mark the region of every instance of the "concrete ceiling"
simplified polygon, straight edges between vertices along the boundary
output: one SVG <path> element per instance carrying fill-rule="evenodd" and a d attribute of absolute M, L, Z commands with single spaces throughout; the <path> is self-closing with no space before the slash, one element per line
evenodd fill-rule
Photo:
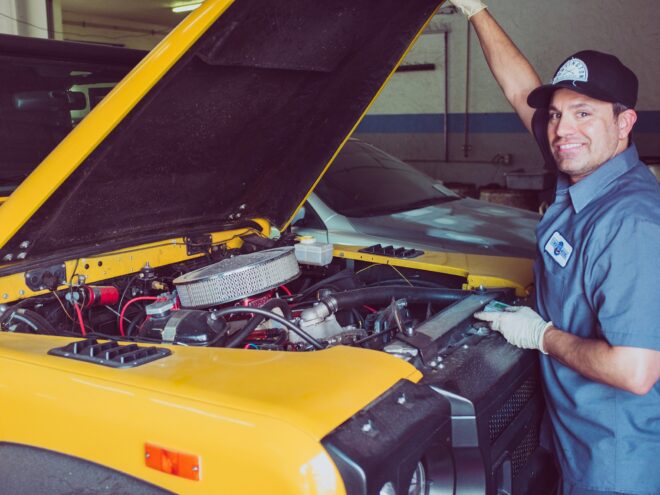
<path fill-rule="evenodd" d="M 194 0 L 61 0 L 62 10 L 66 12 L 73 12 L 85 15 L 106 17 L 123 20 L 171 27 L 177 24 L 184 18 L 186 14 L 177 14 L 170 11 L 173 6 L 190 3 Z"/>

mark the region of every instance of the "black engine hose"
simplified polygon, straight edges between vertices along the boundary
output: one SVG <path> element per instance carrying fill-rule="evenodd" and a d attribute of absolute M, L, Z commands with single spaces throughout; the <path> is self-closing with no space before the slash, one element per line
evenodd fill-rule
<path fill-rule="evenodd" d="M 230 338 L 225 347 L 231 348 L 235 348 L 239 346 L 267 316 L 261 315 L 256 315 L 252 318 L 251 318 L 245 326 Z M 287 320 L 290 320 L 292 316 L 291 311 L 287 303 L 280 299 L 271 299 L 260 308 L 269 311 L 276 308 L 280 309 Z"/>
<path fill-rule="evenodd" d="M 144 322 L 144 318 L 146 318 L 146 312 L 142 309 L 130 322 L 130 323 L 126 331 L 126 336 L 130 337 L 131 336 L 133 335 L 133 332 L 140 322 Z"/>
<path fill-rule="evenodd" d="M 48 320 L 36 312 L 28 309 L 19 308 L 13 311 L 11 315 L 7 320 L 8 321 L 16 320 L 21 322 L 33 329 L 35 333 L 54 335 L 58 335 L 57 331 Z"/>
<path fill-rule="evenodd" d="M 287 320 L 292 320 L 292 315 L 291 310 L 287 302 L 281 299 L 275 298 L 271 299 L 262 306 L 263 308 L 268 310 L 276 308 L 279 308 L 282 312 L 284 316 Z"/>
<path fill-rule="evenodd" d="M 29 305 L 33 305 L 45 303 L 54 300 L 53 293 L 42 296 L 34 297 L 21 300 L 7 309 L 0 317 L 0 325 L 2 325 L 11 315 L 24 306 Z"/>
<path fill-rule="evenodd" d="M 275 247 L 276 243 L 277 242 L 267 237 L 263 237 L 256 234 L 250 234 L 242 237 L 243 242 L 265 249 L 269 249 Z"/>
<path fill-rule="evenodd" d="M 349 309 L 367 304 L 387 304 L 393 299 L 405 299 L 410 303 L 452 303 L 466 297 L 466 291 L 458 289 L 448 289 L 404 286 L 388 286 L 384 287 L 376 287 L 359 289 L 331 294 L 321 299 L 321 302 L 334 312 L 344 309 Z"/>
<path fill-rule="evenodd" d="M 299 296 L 303 299 L 316 291 L 333 283 L 344 278 L 349 278 L 354 276 L 353 270 L 346 268 L 312 285 L 303 291 Z"/>
<path fill-rule="evenodd" d="M 223 316 L 234 313 L 251 313 L 257 315 L 262 315 L 275 321 L 283 325 L 298 335 L 318 350 L 326 348 L 323 344 L 303 330 L 285 318 L 275 313 L 260 308 L 242 307 L 227 307 L 213 312 L 217 316 Z"/>

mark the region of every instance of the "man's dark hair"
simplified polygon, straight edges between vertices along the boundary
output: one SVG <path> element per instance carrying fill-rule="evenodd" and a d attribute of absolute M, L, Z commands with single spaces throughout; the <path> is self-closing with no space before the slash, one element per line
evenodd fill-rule
<path fill-rule="evenodd" d="M 628 107 L 620 103 L 613 103 L 613 113 L 615 118 L 616 118 L 622 113 L 628 109 Z"/>
<path fill-rule="evenodd" d="M 617 119 L 619 115 L 628 109 L 629 107 L 620 103 L 613 103 L 612 106 L 614 119 Z M 630 145 L 631 141 L 631 135 L 629 135 L 627 139 L 628 145 Z"/>

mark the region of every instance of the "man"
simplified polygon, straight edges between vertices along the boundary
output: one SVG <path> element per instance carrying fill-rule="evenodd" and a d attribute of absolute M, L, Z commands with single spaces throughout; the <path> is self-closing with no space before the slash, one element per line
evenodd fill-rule
<path fill-rule="evenodd" d="M 592 51 L 578 52 L 561 63 L 551 83 L 540 87 L 540 78 L 479 0 L 451 0 L 469 18 L 476 31 L 493 74 L 526 127 L 534 133 L 545 157 L 554 161 L 559 172 L 556 196 L 537 228 L 537 259 L 535 265 L 536 306 L 539 314 L 527 307 L 516 307 L 500 313 L 478 313 L 474 316 L 487 321 L 515 346 L 540 350 L 548 413 L 552 425 L 554 450 L 562 472 L 561 490 L 565 494 L 660 494 L 660 289 L 660 186 L 639 158 L 630 136 L 636 120 L 637 77 L 614 56 Z"/>

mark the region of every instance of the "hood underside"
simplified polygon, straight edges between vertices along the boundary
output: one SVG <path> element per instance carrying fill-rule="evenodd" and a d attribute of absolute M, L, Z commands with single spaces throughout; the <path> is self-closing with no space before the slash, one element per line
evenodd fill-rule
<path fill-rule="evenodd" d="M 172 66 L 122 118 L 102 128 L 87 126 L 92 115 L 122 104 L 122 92 L 130 91 L 130 85 L 120 85 L 59 145 L 93 132 L 106 137 L 84 152 L 82 161 L 47 198 L 35 198 L 34 213 L 22 222 L 0 250 L 0 257 L 21 251 L 30 259 L 64 249 L 106 245 L 111 242 L 127 244 L 146 237 L 175 235 L 222 226 L 247 218 L 265 218 L 278 227 L 285 224 L 326 167 L 441 1 L 347 0 L 312 2 L 305 0 L 239 0 L 229 6 L 182 56 L 167 44 L 169 37 L 146 58 L 172 56 Z M 207 2 L 176 30 L 194 30 L 218 2 Z M 152 77 L 143 62 L 127 78 Z M 37 170 L 56 158 L 50 155 Z M 19 189 L 29 186 L 29 178 Z"/>

